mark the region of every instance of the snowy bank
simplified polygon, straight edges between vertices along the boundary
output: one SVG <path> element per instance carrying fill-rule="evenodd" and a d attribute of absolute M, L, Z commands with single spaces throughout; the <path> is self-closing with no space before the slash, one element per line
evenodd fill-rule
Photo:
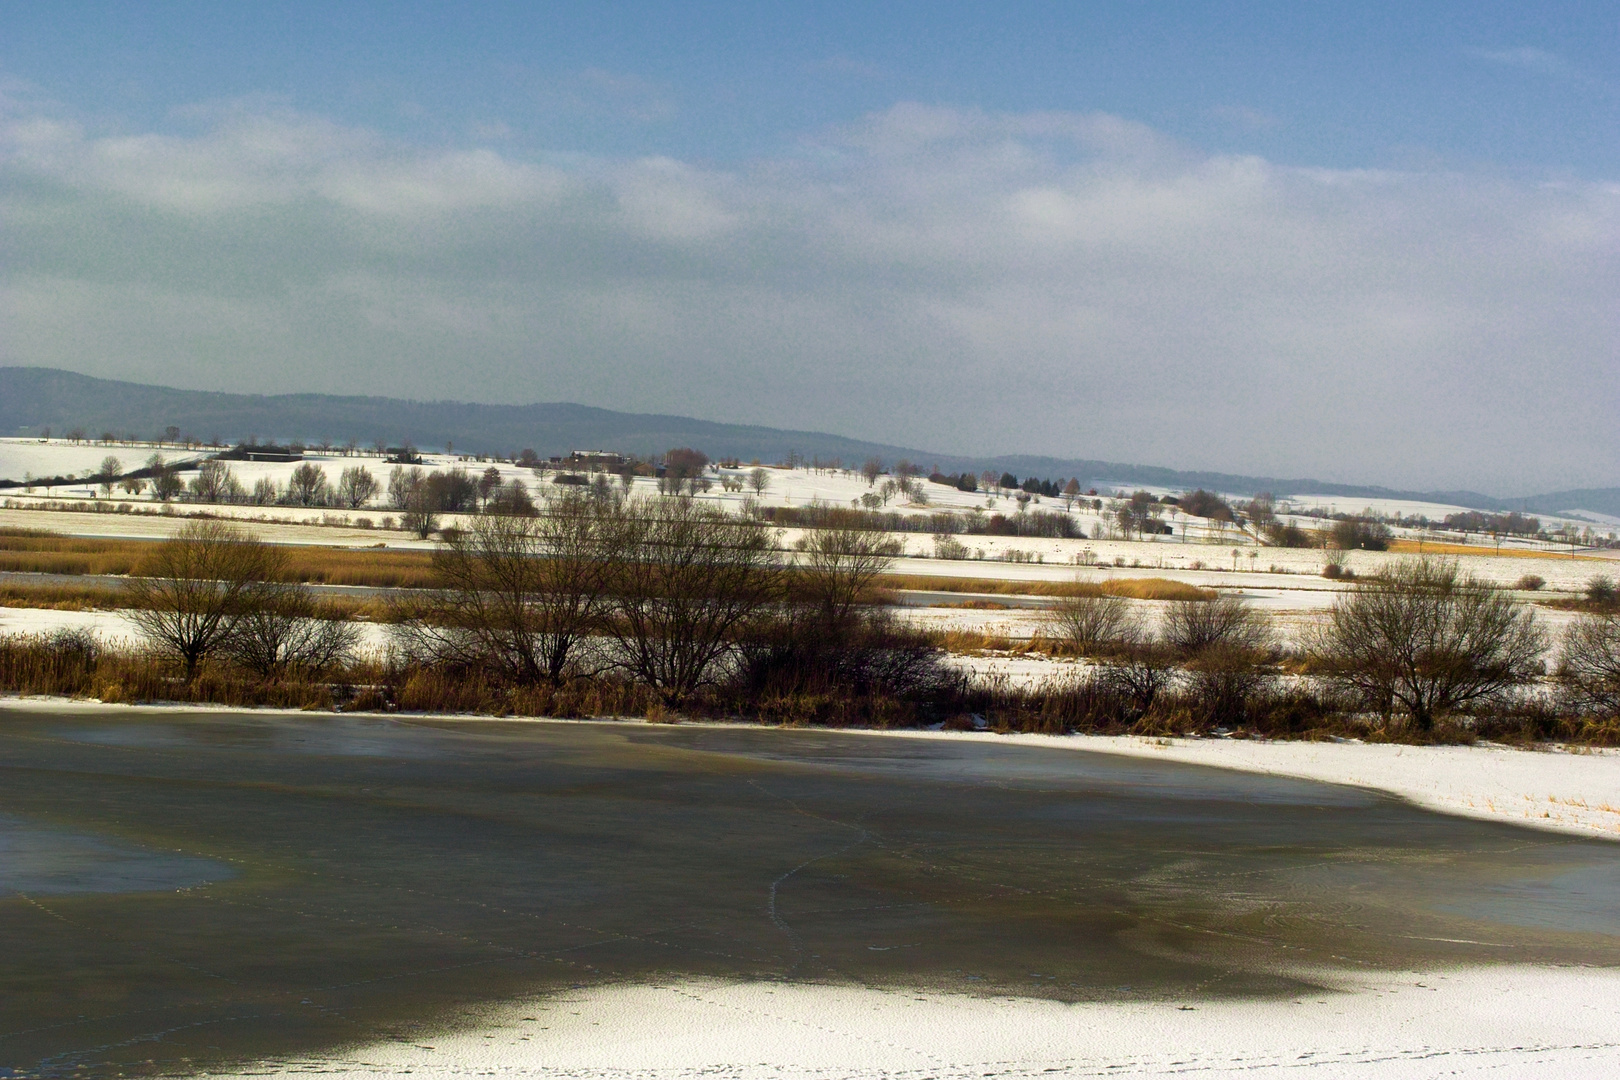
<path fill-rule="evenodd" d="M 1027 1077 L 1056 1072 L 1071 1076 L 1195 1076 L 1217 1078 L 1298 1075 L 1396 1080 L 1445 1076 L 1588 1077 L 1620 1075 L 1620 1013 L 1611 1006 L 1620 988 L 1620 974 L 1609 970 L 1502 967 L 1376 976 L 1293 1000 L 1089 1003 L 1070 1005 L 1041 1000 L 972 997 L 931 992 L 767 983 L 685 982 L 579 990 L 504 1007 L 471 1031 L 374 1043 L 318 1060 L 254 1065 L 251 1075 L 379 1076 L 735 1077 L 780 1080 L 804 1077 Z"/>
<path fill-rule="evenodd" d="M 1461 816 L 1506 822 L 1579 835 L 1620 839 L 1620 751 L 1583 748 L 1526 750 L 1494 745 L 1432 746 L 1330 742 L 1092 736 L 997 735 L 981 733 L 892 732 L 898 737 L 1008 740 L 1078 751 L 1142 757 L 1371 788 L 1398 796 L 1428 809 Z"/>

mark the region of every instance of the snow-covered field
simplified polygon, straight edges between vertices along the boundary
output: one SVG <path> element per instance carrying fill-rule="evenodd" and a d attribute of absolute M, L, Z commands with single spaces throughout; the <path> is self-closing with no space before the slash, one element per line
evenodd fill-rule
<path fill-rule="evenodd" d="M 1427 972 L 1372 973 L 1355 979 L 1324 977 L 1335 989 L 1283 1001 L 1079 1003 L 823 985 L 687 981 L 593 988 L 506 1005 L 470 1029 L 363 1045 L 321 1060 L 256 1064 L 248 1075 L 572 1077 L 593 1080 L 665 1077 L 788 1080 L 858 1076 L 902 1080 L 967 1077 L 1095 1076 L 1244 1078 L 1303 1075 L 1361 1080 L 1413 1080 L 1446 1077 L 1620 1077 L 1620 972 L 1604 969 L 1504 966 Z"/>
<path fill-rule="evenodd" d="M 1254 537 L 1236 528 L 1185 515 L 1173 507 L 1165 507 L 1163 521 L 1175 531 L 1147 542 L 1111 540 L 1050 541 L 980 536 L 961 537 L 969 550 L 993 561 L 1011 550 L 1063 564 L 1121 559 L 1184 568 L 1194 563 L 1231 570 L 1263 570 L 1274 564 L 1291 571 L 1314 573 L 1322 567 L 1320 552 L 1261 548 Z M 747 465 L 711 476 L 716 483 L 698 498 L 737 511 L 748 501 L 767 507 L 802 507 L 813 503 L 848 507 L 881 490 L 853 470 L 765 468 L 769 484 L 763 493 L 724 490 L 722 479 L 744 480 L 753 469 Z M 0 479 L 22 480 L 27 475 L 89 474 L 109 453 L 133 469 L 155 451 L 171 461 L 196 459 L 199 454 L 149 446 L 73 445 L 57 440 L 0 439 Z M 965 492 L 921 479 L 916 486 L 927 501 L 916 504 L 899 495 L 884 504 L 884 510 L 915 516 L 944 510 L 1013 515 L 1020 505 L 1009 492 Z M 1461 507 L 1420 502 L 1298 496 L 1287 504 L 1299 510 L 1417 514 L 1438 520 Z M 493 467 L 505 482 L 522 480 L 538 497 L 557 489 L 548 480 L 510 462 L 483 461 L 445 454 L 424 454 L 424 469 L 462 468 L 477 474 Z M 323 470 L 333 486 L 345 468 L 364 467 L 384 483 L 394 467 L 375 454 L 308 451 L 305 460 Z M 1105 505 L 1100 513 L 1084 500 L 1068 510 L 1062 499 L 1034 497 L 1031 509 L 1067 513 L 1088 537 L 1114 535 Z M 247 490 L 266 477 L 283 488 L 299 463 L 231 462 L 229 467 Z M 30 493 L 11 488 L 5 495 L 19 505 L 43 498 L 95 501 L 101 493 L 87 481 Z M 317 521 L 333 512 L 274 506 L 217 508 L 224 513 Z M 908 554 L 933 555 L 934 539 L 928 534 L 904 534 Z M 380 499 L 347 514 L 379 520 L 390 512 Z M 140 505 L 152 502 L 149 493 L 129 498 L 120 492 L 110 502 Z M 1507 541 L 1502 549 L 1541 553 L 1533 542 Z M 1542 515 L 1547 523 L 1591 524 L 1591 516 L 1563 519 Z M 637 493 L 653 493 L 655 481 L 640 477 L 634 484 Z M 1542 571 L 1538 568 L 1515 570 L 1516 575 Z M 1446 534 L 1448 543 L 1462 538 Z"/>

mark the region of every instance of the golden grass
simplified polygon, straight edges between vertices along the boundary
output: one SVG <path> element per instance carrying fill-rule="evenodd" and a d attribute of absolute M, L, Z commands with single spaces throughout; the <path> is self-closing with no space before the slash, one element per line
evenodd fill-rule
<path fill-rule="evenodd" d="M 156 541 L 146 540 L 75 538 L 28 530 L 0 529 L 0 571 L 49 573 L 68 575 L 126 575 L 134 572 Z M 432 585 L 431 554 L 424 551 L 288 546 L 287 580 L 316 584 L 349 585 L 385 588 L 423 588 Z"/>
<path fill-rule="evenodd" d="M 921 575 L 887 575 L 878 581 L 881 588 L 898 590 L 1063 597 L 1094 595 L 1110 595 L 1145 600 L 1212 600 L 1217 595 L 1214 590 L 1160 577 L 1110 579 L 1101 581 L 1017 581 L 955 577 L 932 577 Z"/>
<path fill-rule="evenodd" d="M 66 611 L 106 611 L 127 609 L 131 606 L 128 595 L 116 585 L 36 583 L 13 582 L 0 582 L 0 607 Z M 385 622 L 394 616 L 387 600 L 317 594 L 316 599 L 325 617 Z"/>
<path fill-rule="evenodd" d="M 1572 554 L 1550 550 L 1538 549 L 1507 548 L 1499 551 L 1492 546 L 1398 540 L 1390 544 L 1389 552 L 1399 554 L 1411 554 L 1513 558 L 1602 561 L 1611 561 L 1598 556 Z"/>
<path fill-rule="evenodd" d="M 121 590 L 113 587 L 43 584 L 19 584 L 7 582 L 0 584 L 0 607 L 77 611 L 96 610 L 114 610 L 120 607 Z"/>
<path fill-rule="evenodd" d="M 1217 595 L 1215 590 L 1165 578 L 1152 577 L 1119 579 L 1102 582 L 1098 587 L 1101 594 L 1144 600 L 1167 601 L 1181 601 L 1186 600 L 1207 601 L 1214 600 Z"/>

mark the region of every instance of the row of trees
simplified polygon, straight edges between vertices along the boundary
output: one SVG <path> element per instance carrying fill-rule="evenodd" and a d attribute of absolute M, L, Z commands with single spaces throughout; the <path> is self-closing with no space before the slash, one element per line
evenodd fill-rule
<path fill-rule="evenodd" d="M 222 654 L 263 678 L 276 678 L 293 669 L 317 673 L 348 662 L 358 641 L 358 627 L 323 610 L 307 586 L 286 582 L 288 558 L 284 550 L 256 541 L 234 526 L 215 520 L 188 522 L 175 538 L 157 546 L 126 585 L 131 619 L 153 649 L 178 661 L 189 683 L 205 660 Z"/>
<path fill-rule="evenodd" d="M 653 689 L 666 704 L 679 705 L 706 686 L 750 667 L 758 678 L 786 640 L 802 648 L 788 650 L 800 664 L 805 641 L 867 638 L 871 629 L 855 600 L 899 551 L 895 541 L 861 530 L 821 530 L 805 538 L 791 564 L 780 559 L 771 529 L 688 500 L 606 500 L 581 492 L 555 498 L 544 517 L 480 517 L 465 532 L 451 532 L 433 560 L 439 587 L 403 604 L 394 631 L 403 653 L 419 662 L 476 667 L 515 684 L 552 683 L 613 671 L 626 673 Z"/>
<path fill-rule="evenodd" d="M 1340 597 L 1324 626 L 1303 644 L 1305 670 L 1351 692 L 1362 708 L 1382 716 L 1405 715 L 1419 730 L 1430 730 L 1439 717 L 1503 704 L 1514 692 L 1542 676 L 1549 639 L 1531 611 L 1499 588 L 1462 572 L 1453 560 L 1415 559 L 1400 562 Z M 1193 681 L 1200 700 L 1213 703 L 1226 720 L 1240 717 L 1247 699 L 1267 677 L 1261 666 L 1274 657 L 1276 645 L 1265 617 L 1236 597 L 1171 603 L 1161 627 L 1149 629 L 1125 599 L 1099 593 L 1063 599 L 1051 615 L 1050 632 L 1077 653 L 1106 659 L 1108 669 L 1144 712 L 1180 666 Z M 1556 669 L 1562 687 L 1574 708 L 1608 716 L 1620 715 L 1620 616 L 1613 609 L 1590 611 L 1568 629 L 1559 644 Z"/>
<path fill-rule="evenodd" d="M 399 658 L 415 665 L 466 670 L 517 688 L 618 672 L 647 686 L 665 703 L 676 707 L 718 681 L 744 679 L 759 687 L 839 682 L 913 686 L 943 678 L 936 649 L 857 604 L 862 593 L 899 550 L 893 540 L 860 530 L 822 530 L 807 538 L 790 561 L 778 555 L 773 530 L 686 500 L 602 500 L 582 491 L 560 494 L 546 516 L 480 516 L 466 531 L 449 531 L 433 559 L 436 587 L 398 600 L 390 617 Z M 190 522 L 174 540 L 160 545 L 131 581 L 132 617 L 150 645 L 178 663 L 189 682 L 210 657 L 222 657 L 269 679 L 297 670 L 315 674 L 345 662 L 356 642 L 354 626 L 325 616 L 306 586 L 286 583 L 286 554 L 220 521 Z"/>

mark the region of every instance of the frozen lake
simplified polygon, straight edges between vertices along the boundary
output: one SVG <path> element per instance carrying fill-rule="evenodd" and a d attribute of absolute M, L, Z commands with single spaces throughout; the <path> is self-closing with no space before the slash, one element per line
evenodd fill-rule
<path fill-rule="evenodd" d="M 21 851 L 0 894 L 0 1066 L 24 1074 L 150 1073 L 315 1058 L 362 1043 L 421 1041 L 514 1001 L 689 980 L 879 989 L 1053 1002 L 1220 1005 L 1321 997 L 1341 977 L 1458 966 L 1620 964 L 1620 845 L 1435 814 L 1365 790 L 1174 763 L 975 741 L 904 739 L 811 730 L 117 711 L 0 711 L 0 853 Z"/>

